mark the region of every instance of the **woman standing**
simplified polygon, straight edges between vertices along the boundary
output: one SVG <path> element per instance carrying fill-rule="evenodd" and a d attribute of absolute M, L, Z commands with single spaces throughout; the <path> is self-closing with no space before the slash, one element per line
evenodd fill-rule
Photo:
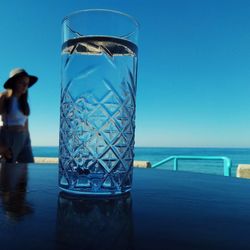
<path fill-rule="evenodd" d="M 0 148 L 2 148 L 2 156 L 5 157 L 7 162 L 15 163 L 17 162 L 21 163 L 25 163 L 34 162 L 28 126 L 28 117 L 30 114 L 30 109 L 28 101 L 28 89 L 39 79 L 35 76 L 30 75 L 23 69 L 18 68 L 11 71 L 9 79 L 4 83 L 4 87 L 8 91 L 3 92 L 0 97 L 0 113 L 2 117 L 3 126 L 1 127 L 0 136 Z"/>

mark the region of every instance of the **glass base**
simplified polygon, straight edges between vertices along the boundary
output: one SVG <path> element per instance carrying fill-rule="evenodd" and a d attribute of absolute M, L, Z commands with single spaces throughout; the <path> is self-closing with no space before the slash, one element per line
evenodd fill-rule
<path fill-rule="evenodd" d="M 80 196 L 86 196 L 99 197 L 103 197 L 121 196 L 121 195 L 129 193 L 131 190 L 131 188 L 128 189 L 124 191 L 120 192 L 113 192 L 109 191 L 105 192 L 96 192 L 80 191 L 68 189 L 63 188 L 59 186 L 59 187 L 62 191 L 67 193 L 68 194 Z"/>

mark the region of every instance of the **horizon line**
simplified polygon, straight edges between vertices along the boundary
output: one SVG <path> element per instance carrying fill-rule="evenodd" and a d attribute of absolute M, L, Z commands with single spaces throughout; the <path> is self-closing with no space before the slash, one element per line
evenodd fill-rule
<path fill-rule="evenodd" d="M 135 148 L 216 148 L 220 149 L 218 148 L 222 148 L 235 149 L 233 148 L 242 149 L 250 149 L 250 146 L 135 146 Z M 59 145 L 32 145 L 32 147 L 59 147 Z"/>

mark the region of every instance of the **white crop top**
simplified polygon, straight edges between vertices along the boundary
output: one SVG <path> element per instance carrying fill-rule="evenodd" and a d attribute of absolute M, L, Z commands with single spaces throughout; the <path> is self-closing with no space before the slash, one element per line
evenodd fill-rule
<path fill-rule="evenodd" d="M 16 97 L 12 97 L 11 108 L 9 114 L 4 114 L 6 115 L 2 116 L 3 124 L 8 126 L 19 125 L 24 126 L 26 121 L 27 121 L 28 117 L 21 112 L 18 106 L 18 101 Z"/>

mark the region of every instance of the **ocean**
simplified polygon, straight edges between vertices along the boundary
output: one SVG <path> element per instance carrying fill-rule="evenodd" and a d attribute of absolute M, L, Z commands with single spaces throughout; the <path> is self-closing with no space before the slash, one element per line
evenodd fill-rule
<path fill-rule="evenodd" d="M 148 161 L 154 164 L 170 156 L 175 155 L 202 156 L 223 156 L 227 157 L 232 160 L 232 170 L 231 175 L 234 176 L 236 175 L 236 169 L 239 164 L 250 164 L 250 148 L 176 148 L 170 148 L 142 147 L 135 147 L 135 160 Z M 219 175 L 223 175 L 223 162 L 218 160 L 214 161 L 210 160 L 179 160 L 179 171 L 187 171 Z M 58 157 L 58 147 L 39 147 L 35 146 L 37 147 L 33 147 L 33 152 L 35 157 Z M 173 162 L 170 162 L 159 167 L 165 169 L 173 169 Z"/>

